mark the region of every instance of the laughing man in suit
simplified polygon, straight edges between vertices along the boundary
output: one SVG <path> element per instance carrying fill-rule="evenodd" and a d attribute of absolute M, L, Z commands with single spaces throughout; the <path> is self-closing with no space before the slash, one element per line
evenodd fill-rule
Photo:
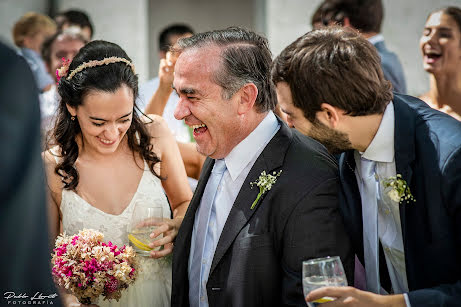
<path fill-rule="evenodd" d="M 321 144 L 290 129 L 273 114 L 272 110 L 276 103 L 275 91 L 270 79 L 271 56 L 266 39 L 252 32 L 239 28 L 230 28 L 195 35 L 179 41 L 181 52 L 175 67 L 174 87 L 180 98 L 174 116 L 193 128 L 198 151 L 207 156 L 197 188 L 176 239 L 173 260 L 172 306 L 305 306 L 301 280 L 301 265 L 304 259 L 340 255 L 349 278 L 353 273 L 353 256 L 338 208 L 339 181 L 336 162 Z M 250 186 L 264 171 L 277 179 L 257 202 L 259 188 Z"/>
<path fill-rule="evenodd" d="M 432 109 L 417 98 L 392 93 L 390 83 L 384 79 L 378 54 L 371 44 L 355 31 L 338 28 L 324 28 L 306 34 L 291 44 L 275 59 L 272 73 L 281 107 L 288 115 L 288 121 L 304 134 L 309 135 L 321 142 L 333 153 L 342 152 L 339 162 L 341 187 L 340 202 L 341 212 L 358 258 L 365 264 L 367 291 L 361 291 L 351 287 L 318 289 L 310 293 L 306 299 L 311 300 L 326 296 L 339 298 L 325 306 L 436 306 L 459 306 L 461 296 L 461 123 L 447 115 Z M 386 181 L 402 184 L 399 188 L 386 187 Z"/>

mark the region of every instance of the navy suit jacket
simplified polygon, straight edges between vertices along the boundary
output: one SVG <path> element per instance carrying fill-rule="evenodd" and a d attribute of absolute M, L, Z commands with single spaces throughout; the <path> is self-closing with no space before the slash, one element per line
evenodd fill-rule
<path fill-rule="evenodd" d="M 41 156 L 40 117 L 38 96 L 39 92 L 31 71 L 26 61 L 12 49 L 0 42 L 0 65 L 2 69 L 0 73 L 0 138 L 2 143 L 0 153 L 0 234 L 2 234 L 2 252 L 0 256 L 0 306 L 12 305 L 24 303 L 33 305 L 30 299 L 38 292 L 46 296 L 57 294 L 51 275 L 47 216 L 45 176 Z M 13 292 L 17 295 L 22 294 L 29 296 L 24 299 L 6 299 L 5 292 Z M 61 306 L 60 298 L 56 297 L 42 302 L 52 302 L 54 306 Z"/>
<path fill-rule="evenodd" d="M 416 202 L 401 202 L 400 207 L 400 215 L 405 255 L 406 271 L 409 289 L 409 298 L 412 306 L 460 306 L 461 302 L 461 123 L 447 115 L 433 109 L 417 98 L 396 94 L 393 100 L 395 112 L 395 134 L 394 138 L 396 170 L 409 185 Z M 354 171 L 355 163 L 352 150 L 341 154 L 339 165 L 341 185 L 340 205 L 347 229 L 350 235 L 357 255 L 363 264 L 363 243 L 361 201 Z M 381 262 L 380 270 L 387 273 L 385 262 Z"/>
<path fill-rule="evenodd" d="M 381 41 L 374 44 L 380 56 L 381 60 L 381 65 L 384 75 L 385 79 L 390 81 L 393 86 L 393 91 L 403 94 L 407 93 L 406 92 L 406 83 L 404 74 L 402 66 L 396 54 L 388 50 L 385 45 L 384 41 Z"/>

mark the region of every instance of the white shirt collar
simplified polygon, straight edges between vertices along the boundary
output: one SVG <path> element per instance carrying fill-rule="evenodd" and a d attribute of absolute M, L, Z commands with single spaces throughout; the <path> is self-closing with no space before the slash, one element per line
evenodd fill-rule
<path fill-rule="evenodd" d="M 361 156 L 366 159 L 379 162 L 387 162 L 389 163 L 394 161 L 394 122 L 395 120 L 394 115 L 394 111 L 393 102 L 391 101 L 387 106 L 383 115 L 380 125 L 376 134 L 369 146 Z"/>
<path fill-rule="evenodd" d="M 258 153 L 260 148 L 266 144 L 272 138 L 274 131 L 278 124 L 278 122 L 272 111 L 269 112 L 260 124 L 225 157 L 226 166 L 233 181 L 238 177 L 248 163 L 253 160 L 254 156 Z"/>
<path fill-rule="evenodd" d="M 369 38 L 368 37 L 368 41 L 374 45 L 379 42 L 385 41 L 384 40 L 384 38 L 382 34 L 378 34 L 376 35 Z"/>

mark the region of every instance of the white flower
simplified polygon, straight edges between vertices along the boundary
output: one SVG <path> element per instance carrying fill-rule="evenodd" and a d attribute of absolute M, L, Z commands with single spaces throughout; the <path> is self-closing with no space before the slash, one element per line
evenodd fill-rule
<path fill-rule="evenodd" d="M 399 203 L 400 201 L 400 197 L 398 191 L 394 189 L 392 189 L 388 191 L 387 194 L 392 201 Z"/>
<path fill-rule="evenodd" d="M 407 182 L 403 179 L 401 174 L 396 174 L 398 175 L 387 178 L 382 181 L 382 185 L 385 190 L 387 190 L 386 194 L 388 195 L 391 200 L 400 204 L 403 200 L 415 202 L 416 201 L 411 192 Z"/>
<path fill-rule="evenodd" d="M 272 185 L 276 183 L 277 179 L 281 174 L 283 170 L 281 170 L 277 173 L 274 171 L 272 175 L 270 174 L 266 174 L 266 171 L 263 171 L 256 182 L 251 182 L 250 184 L 252 188 L 254 185 L 258 186 L 260 190 L 256 198 L 251 207 L 251 209 L 255 209 L 254 208 L 263 194 L 270 190 L 272 187 Z"/>

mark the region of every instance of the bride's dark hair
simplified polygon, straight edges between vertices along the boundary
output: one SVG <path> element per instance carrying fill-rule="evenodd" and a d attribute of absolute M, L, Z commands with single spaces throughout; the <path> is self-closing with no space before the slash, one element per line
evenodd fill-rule
<path fill-rule="evenodd" d="M 55 173 L 62 177 L 65 189 L 75 190 L 79 181 L 79 175 L 74 165 L 79 153 L 79 149 L 76 140 L 77 135 L 82 133 L 77 119 L 71 121 L 71 115 L 65 105 L 76 108 L 82 104 L 85 97 L 92 91 L 100 91 L 113 93 L 123 85 L 127 86 L 133 91 L 134 103 L 131 125 L 126 133 L 128 144 L 133 154 L 139 153 L 150 166 L 151 173 L 159 177 L 154 170 L 154 165 L 161 161 L 153 151 L 153 147 L 150 142 L 151 138 L 144 124 L 140 119 L 137 113 L 136 99 L 138 94 L 138 78 L 130 66 L 123 62 L 119 62 L 106 65 L 86 68 L 76 74 L 68 81 L 65 76 L 60 79 L 58 86 L 58 92 L 61 98 L 54 130 L 52 134 L 53 145 L 59 145 L 61 150 L 60 154 L 62 158 L 55 168 Z M 120 46 L 106 41 L 96 40 L 85 45 L 74 58 L 69 67 L 68 74 L 85 62 L 112 57 L 124 58 L 131 62 L 131 60 Z M 137 134 L 139 138 L 137 142 Z"/>

